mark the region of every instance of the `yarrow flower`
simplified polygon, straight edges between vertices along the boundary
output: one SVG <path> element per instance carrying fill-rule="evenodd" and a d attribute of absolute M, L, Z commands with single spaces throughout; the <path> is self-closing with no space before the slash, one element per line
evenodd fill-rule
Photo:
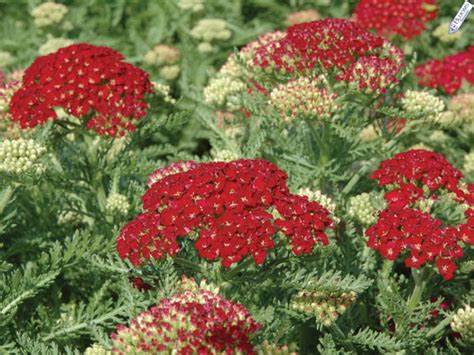
<path fill-rule="evenodd" d="M 39 5 L 32 10 L 31 15 L 33 16 L 35 25 L 38 27 L 45 27 L 57 24 L 61 22 L 68 11 L 68 9 L 65 5 L 56 3 L 51 1 L 47 1 Z"/>
<path fill-rule="evenodd" d="M 158 44 L 147 53 L 146 53 L 143 59 L 146 64 L 153 66 L 161 66 L 167 64 L 173 64 L 179 61 L 180 57 L 180 52 L 178 48 L 163 44 Z"/>
<path fill-rule="evenodd" d="M 446 281 L 453 277 L 457 267 L 454 261 L 462 257 L 463 251 L 459 243 L 474 244 L 474 211 L 472 207 L 474 199 L 474 186 L 464 186 L 461 181 L 462 175 L 460 171 L 452 167 L 442 155 L 427 150 L 412 150 L 396 155 L 392 158 L 382 162 L 378 170 L 373 173 L 371 178 L 378 180 L 379 185 L 388 187 L 389 191 L 384 196 L 388 206 L 379 214 L 377 222 L 366 230 L 368 238 L 367 246 L 377 251 L 384 257 L 390 260 L 394 260 L 405 251 L 409 251 L 409 255 L 405 259 L 405 266 L 412 268 L 418 268 L 427 262 L 434 262 L 440 274 Z M 445 226 L 441 220 L 432 216 L 424 205 L 426 200 L 436 199 L 446 191 L 452 193 L 457 201 L 467 206 L 464 212 L 465 221 L 455 226 Z"/>
<path fill-rule="evenodd" d="M 209 43 L 213 41 L 217 41 L 228 40 L 232 36 L 232 32 L 230 30 L 226 21 L 222 19 L 213 18 L 211 19 L 201 19 L 194 27 L 191 31 L 191 36 L 196 39 Z"/>
<path fill-rule="evenodd" d="M 111 193 L 107 198 L 105 208 L 108 213 L 112 215 L 116 215 L 117 214 L 121 215 L 125 215 L 129 212 L 130 204 L 126 196 L 123 195 L 118 193 Z"/>
<path fill-rule="evenodd" d="M 239 158 L 238 154 L 230 150 L 224 149 L 214 149 L 210 151 L 213 158 L 213 161 L 222 161 L 227 162 L 235 160 Z"/>
<path fill-rule="evenodd" d="M 285 121 L 291 121 L 295 119 L 309 119 L 316 120 L 320 122 L 328 120 L 333 112 L 337 110 L 337 106 L 335 102 L 337 95 L 329 92 L 322 84 L 321 80 L 316 79 L 312 80 L 306 77 L 302 77 L 278 86 L 271 91 L 270 96 L 270 105 L 274 106 L 280 113 L 282 117 Z"/>
<path fill-rule="evenodd" d="M 205 103 L 218 107 L 224 108 L 229 111 L 234 111 L 240 109 L 239 99 L 240 95 L 244 92 L 247 86 L 244 82 L 226 75 L 222 75 L 211 79 L 208 85 L 204 89 L 204 99 Z"/>
<path fill-rule="evenodd" d="M 373 91 L 384 92 L 386 86 L 397 82 L 396 75 L 402 67 L 403 57 L 402 51 L 385 40 L 362 29 L 351 21 L 340 19 L 324 19 L 324 20 L 294 25 L 287 30 L 284 37 L 279 40 L 271 42 L 257 49 L 253 58 L 254 65 L 267 72 L 275 72 L 283 75 L 302 76 L 326 74 L 332 72 L 337 80 L 352 83 L 363 89 L 369 88 Z"/>
<path fill-rule="evenodd" d="M 473 175 L 474 177 L 474 151 L 472 151 L 464 156 L 464 161 L 463 168 L 464 172 L 468 175 Z"/>
<path fill-rule="evenodd" d="M 436 122 L 440 119 L 441 113 L 445 108 L 444 102 L 439 98 L 427 92 L 420 91 L 408 90 L 404 95 L 404 96 L 401 100 L 402 107 L 408 114 L 412 115 L 416 115 L 428 120 Z"/>
<path fill-rule="evenodd" d="M 474 46 L 471 46 L 464 51 L 446 57 L 440 60 L 434 59 L 420 65 L 415 68 L 415 73 L 418 78 L 420 86 L 441 89 L 448 94 L 452 94 L 458 91 L 464 82 L 474 86 Z"/>
<path fill-rule="evenodd" d="M 442 42 L 446 43 L 455 42 L 459 40 L 462 35 L 462 32 L 460 31 L 453 33 L 449 33 L 449 25 L 451 25 L 447 22 L 446 22 L 439 24 L 436 28 L 432 33 L 433 36 L 437 38 Z"/>
<path fill-rule="evenodd" d="M 228 300 L 211 292 L 201 290 L 196 292 L 187 291 L 163 300 L 131 321 L 129 326 L 119 326 L 112 336 L 112 353 L 120 353 L 124 354 L 135 353 L 155 354 L 165 352 L 175 352 L 179 354 L 193 354 L 236 353 L 255 354 L 254 347 L 249 340 L 261 326 L 255 322 L 243 305 Z"/>
<path fill-rule="evenodd" d="M 274 165 L 264 160 L 242 160 L 227 162 L 218 162 L 197 164 L 189 170 L 169 175 L 162 171 L 158 174 L 164 177 L 160 180 L 153 178 L 154 182 L 142 198 L 144 212 L 124 227 L 117 238 L 117 249 L 121 258 L 128 259 L 135 265 L 139 265 L 148 259 L 160 259 L 166 255 L 173 256 L 180 251 L 179 238 L 190 237 L 200 257 L 209 260 L 220 259 L 223 266 L 227 267 L 240 261 L 247 256 L 252 256 L 256 264 L 263 264 L 268 251 L 275 247 L 274 235 L 279 231 L 288 238 L 292 250 L 295 255 L 311 253 L 316 242 L 326 246 L 329 242 L 326 229 L 332 227 L 332 222 L 326 209 L 316 202 L 311 202 L 305 197 L 294 195 L 290 193 L 286 184 L 286 174 Z M 278 212 L 276 217 L 271 211 Z"/>
<path fill-rule="evenodd" d="M 344 313 L 347 309 L 355 300 L 357 295 L 354 291 L 346 292 L 330 292 L 322 290 L 303 290 L 294 295 L 290 303 L 291 308 L 304 313 L 315 316 L 323 325 L 328 326 L 332 324 L 340 315 Z"/>
<path fill-rule="evenodd" d="M 462 339 L 467 342 L 474 344 L 474 309 L 467 305 L 464 307 L 459 309 L 454 316 L 452 321 L 450 325 L 451 325 L 451 329 L 455 332 L 459 333 Z"/>
<path fill-rule="evenodd" d="M 321 206 L 325 208 L 331 213 L 331 217 L 335 222 L 339 222 L 339 217 L 338 219 L 335 215 L 336 209 L 336 205 L 330 197 L 324 194 L 319 190 L 313 191 L 308 188 L 300 188 L 298 191 L 298 195 L 305 196 L 307 196 L 309 201 L 314 201 L 318 202 Z"/>
<path fill-rule="evenodd" d="M 192 12 L 198 12 L 204 9 L 204 0 L 179 0 L 178 5 L 179 8 L 186 11 L 189 10 Z"/>
<path fill-rule="evenodd" d="M 443 125 L 458 124 L 462 124 L 467 123 L 472 126 L 472 122 L 474 122 L 474 93 L 461 93 L 453 96 L 448 102 L 448 111 L 444 113 L 441 118 L 441 122 Z"/>
<path fill-rule="evenodd" d="M 176 99 L 173 98 L 170 93 L 172 88 L 168 85 L 155 82 L 152 82 L 152 85 L 153 91 L 157 96 L 161 96 L 165 102 L 172 104 L 176 104 Z"/>
<path fill-rule="evenodd" d="M 0 142 L 0 171 L 7 173 L 16 175 L 23 174 L 31 174 L 38 175 L 43 173 L 45 169 L 45 165 L 40 161 L 46 152 L 46 148 L 39 143 L 31 139 L 21 139 L 11 140 L 7 139 Z"/>
<path fill-rule="evenodd" d="M 125 131 L 131 131 L 135 129 L 134 120 L 138 120 L 146 115 L 148 106 L 144 100 L 145 95 L 152 92 L 152 86 L 147 73 L 132 65 L 124 62 L 121 54 L 107 47 L 99 47 L 83 43 L 62 48 L 56 52 L 45 56 L 38 57 L 25 72 L 21 88 L 12 96 L 10 104 L 10 110 L 13 121 L 19 122 L 22 128 L 30 128 L 58 118 L 54 108 L 63 108 L 69 115 L 87 120 L 87 127 L 94 130 L 101 135 L 124 135 Z"/>
<path fill-rule="evenodd" d="M 199 165 L 193 161 L 179 161 L 181 162 L 176 162 L 169 165 L 163 168 L 160 168 L 156 170 L 148 176 L 147 186 L 150 187 L 155 183 L 160 180 L 164 179 L 165 177 L 187 171 L 193 169 Z"/>
<path fill-rule="evenodd" d="M 381 35 L 390 37 L 395 35 L 399 35 L 405 39 L 410 39 L 420 34 L 426 29 L 425 24 L 430 21 L 436 18 L 438 7 L 435 0 L 360 0 L 354 11 L 354 21 L 363 28 L 369 30 L 374 30 Z"/>

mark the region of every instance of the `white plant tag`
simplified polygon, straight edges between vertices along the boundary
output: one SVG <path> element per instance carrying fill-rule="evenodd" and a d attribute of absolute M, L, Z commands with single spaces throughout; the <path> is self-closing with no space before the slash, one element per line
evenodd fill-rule
<path fill-rule="evenodd" d="M 449 28 L 449 34 L 452 34 L 458 31 L 469 14 L 474 5 L 467 1 L 465 1 L 461 8 L 460 8 L 458 12 L 451 22 Z"/>

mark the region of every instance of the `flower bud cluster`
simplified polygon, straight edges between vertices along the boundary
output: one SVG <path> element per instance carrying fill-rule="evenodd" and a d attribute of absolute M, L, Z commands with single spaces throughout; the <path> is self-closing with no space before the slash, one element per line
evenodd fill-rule
<path fill-rule="evenodd" d="M 470 343 L 474 343 L 474 308 L 471 308 L 468 304 L 463 308 L 461 308 L 457 311 L 452 320 L 451 325 L 452 330 L 460 334 L 461 338 L 465 341 Z"/>
<path fill-rule="evenodd" d="M 162 97 L 164 101 L 171 104 L 175 104 L 176 100 L 170 95 L 171 87 L 168 85 L 155 82 L 152 82 L 152 88 L 155 94 Z"/>
<path fill-rule="evenodd" d="M 206 47 L 212 46 L 211 42 L 220 41 L 224 41 L 229 39 L 233 35 L 226 21 L 222 19 L 212 18 L 207 19 L 202 19 L 192 28 L 191 32 L 191 36 L 196 39 L 202 43 L 206 43 L 209 45 Z"/>
<path fill-rule="evenodd" d="M 107 212 L 108 213 L 112 215 L 126 215 L 128 212 L 130 208 L 130 204 L 126 196 L 123 195 L 118 193 L 111 193 L 108 197 L 106 201 L 106 205 L 105 208 Z"/>
<path fill-rule="evenodd" d="M 432 33 L 433 36 L 437 38 L 442 42 L 447 43 L 454 42 L 458 41 L 462 34 L 463 33 L 459 31 L 454 33 L 449 33 L 449 24 L 448 22 L 444 22 L 439 25 L 436 28 Z"/>
<path fill-rule="evenodd" d="M 457 124 L 468 123 L 472 123 L 474 120 L 474 93 L 463 93 L 453 96 L 448 103 L 449 116 L 442 122 L 447 124 L 452 123 Z"/>
<path fill-rule="evenodd" d="M 280 85 L 271 91 L 270 96 L 270 105 L 274 106 L 279 112 L 284 121 L 291 121 L 297 119 L 310 119 L 320 121 L 325 121 L 330 119 L 332 113 L 337 110 L 337 106 L 335 102 L 336 96 L 321 85 L 321 81 L 317 80 L 313 80 L 307 77 L 301 77 L 297 79 Z"/>
<path fill-rule="evenodd" d="M 377 206 L 381 204 L 377 201 L 378 197 L 374 194 L 370 193 L 363 193 L 356 196 L 351 197 L 349 201 L 348 214 L 351 218 L 359 223 L 364 226 L 368 226 L 376 222 L 379 209 Z"/>
<path fill-rule="evenodd" d="M 257 355 L 296 355 L 298 354 L 294 351 L 293 351 L 291 346 L 286 345 L 280 346 L 272 344 L 265 340 L 261 345 L 257 347 L 256 352 Z"/>
<path fill-rule="evenodd" d="M 295 12 L 288 14 L 286 21 L 286 26 L 290 26 L 302 23 L 314 21 L 318 20 L 322 17 L 321 16 L 319 12 L 313 9 L 306 9 L 308 10 L 304 10 Z"/>
<path fill-rule="evenodd" d="M 408 114 L 420 116 L 422 118 L 432 121 L 439 121 L 441 112 L 445 109 L 445 105 L 443 101 L 439 98 L 427 92 L 421 91 L 408 90 L 405 94 L 401 101 L 402 107 Z"/>
<path fill-rule="evenodd" d="M 330 197 L 324 194 L 319 190 L 313 191 L 308 188 L 300 188 L 298 191 L 298 195 L 307 196 L 309 201 L 315 201 L 325 208 L 331 213 L 331 217 L 336 223 L 339 222 L 339 218 L 335 217 L 336 205 Z"/>
<path fill-rule="evenodd" d="M 180 68 L 178 63 L 180 58 L 180 52 L 178 48 L 171 46 L 163 44 L 157 44 L 156 46 L 146 53 L 143 59 L 146 64 L 151 66 L 160 68 L 160 76 L 169 81 L 173 80 L 177 78 L 180 72 Z"/>
<path fill-rule="evenodd" d="M 49 26 L 57 24 L 61 22 L 68 11 L 68 9 L 65 5 L 56 3 L 51 1 L 47 1 L 39 5 L 32 10 L 31 15 L 33 16 L 35 25 L 40 28 Z"/>
<path fill-rule="evenodd" d="M 157 169 L 153 173 L 149 175 L 148 179 L 147 184 L 150 187 L 156 182 L 170 175 L 188 171 L 189 170 L 193 169 L 198 165 L 193 161 L 181 161 L 179 162 L 175 162 L 165 167 Z"/>
<path fill-rule="evenodd" d="M 10 52 L 2 51 L 0 51 L 0 68 L 4 68 L 9 66 L 14 63 L 14 59 Z"/>
<path fill-rule="evenodd" d="M 38 53 L 41 55 L 46 55 L 55 52 L 61 48 L 66 47 L 75 43 L 71 40 L 67 38 L 57 38 L 49 36 L 46 42 L 38 49 Z"/>
<path fill-rule="evenodd" d="M 212 149 L 211 153 L 213 157 L 213 161 L 222 161 L 227 162 L 238 159 L 239 157 L 240 156 L 236 153 L 230 150 L 224 149 Z"/>
<path fill-rule="evenodd" d="M 86 349 L 84 355 L 112 355 L 112 352 L 107 350 L 102 346 L 98 344 L 93 344 L 93 345 L 87 348 Z"/>
<path fill-rule="evenodd" d="M 235 111 L 240 108 L 239 97 L 245 90 L 247 87 L 244 82 L 229 75 L 219 75 L 216 77 L 211 79 L 209 83 L 204 90 L 204 99 L 205 103 L 214 106 L 225 109 L 229 111 Z"/>
<path fill-rule="evenodd" d="M 204 9 L 204 0 L 179 0 L 178 5 L 178 6 L 181 10 L 194 12 L 198 12 Z"/>
<path fill-rule="evenodd" d="M 355 300 L 357 295 L 354 291 L 344 292 L 332 292 L 315 290 L 315 291 L 305 291 L 300 291 L 292 298 L 291 307 L 296 310 L 310 315 L 314 315 L 319 322 L 326 326 L 331 325 L 338 317 L 344 313 L 347 309 Z"/>
<path fill-rule="evenodd" d="M 464 158 L 463 171 L 468 175 L 474 175 L 474 151 L 472 151 L 464 156 Z"/>
<path fill-rule="evenodd" d="M 29 174 L 40 174 L 44 172 L 45 168 L 41 160 L 46 151 L 45 147 L 31 139 L 24 139 L 10 140 L 8 139 L 0 142 L 0 171 L 16 175 L 28 173 Z"/>
<path fill-rule="evenodd" d="M 112 349 L 113 353 L 134 354 L 152 353 L 203 354 L 212 354 L 216 353 L 237 354 L 241 353 L 250 354 L 254 353 L 254 348 L 249 339 L 261 326 L 255 322 L 244 306 L 207 291 L 200 290 L 196 292 L 187 291 L 160 301 L 157 305 L 142 313 L 130 322 L 129 326 L 119 326 L 116 333 L 112 335 Z"/>

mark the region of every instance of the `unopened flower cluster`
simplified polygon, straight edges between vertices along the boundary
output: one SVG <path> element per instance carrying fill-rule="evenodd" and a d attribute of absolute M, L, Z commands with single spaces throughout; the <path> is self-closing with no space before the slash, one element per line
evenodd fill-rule
<path fill-rule="evenodd" d="M 177 78 L 180 72 L 180 68 L 178 63 L 180 58 L 180 52 L 178 48 L 171 46 L 163 44 L 158 44 L 149 51 L 145 55 L 143 59 L 146 64 L 151 66 L 160 67 L 160 76 L 167 80 L 173 80 Z"/>
<path fill-rule="evenodd" d="M 78 118 L 88 118 L 87 127 L 94 130 L 101 135 L 116 136 L 135 129 L 134 120 L 138 120 L 146 115 L 148 106 L 144 100 L 145 95 L 152 92 L 152 86 L 147 73 L 132 65 L 124 62 L 121 54 L 107 47 L 99 47 L 83 43 L 69 46 L 61 49 L 54 53 L 37 58 L 30 67 L 26 70 L 21 87 L 12 97 L 10 105 L 12 120 L 19 122 L 22 128 L 30 128 L 58 118 L 54 108 L 63 108 L 68 114 Z"/>
<path fill-rule="evenodd" d="M 401 100 L 402 107 L 407 113 L 412 115 L 416 115 L 420 117 L 434 122 L 439 120 L 441 115 L 445 108 L 444 102 L 439 98 L 427 92 L 421 91 L 409 90 L 405 92 L 404 96 Z"/>
<path fill-rule="evenodd" d="M 330 71 L 336 80 L 346 82 L 365 92 L 385 92 L 387 87 L 397 82 L 396 76 L 402 67 L 403 55 L 402 51 L 385 40 L 362 29 L 349 20 L 331 18 L 318 21 L 294 25 L 287 30 L 283 38 L 258 47 L 253 58 L 255 65 L 266 72 L 273 72 L 281 75 L 304 76 L 326 74 Z"/>
<path fill-rule="evenodd" d="M 35 25 L 40 28 L 50 26 L 57 24 L 61 22 L 68 11 L 67 7 L 61 4 L 56 3 L 51 1 L 47 1 L 39 5 L 32 10 L 31 15 L 33 16 Z"/>
<path fill-rule="evenodd" d="M 178 7 L 182 10 L 194 12 L 198 12 L 204 9 L 204 0 L 179 0 L 178 5 Z"/>
<path fill-rule="evenodd" d="M 196 39 L 201 41 L 201 52 L 208 52 L 213 50 L 212 43 L 216 41 L 224 41 L 229 39 L 232 35 L 232 33 L 228 26 L 227 22 L 225 20 L 216 18 L 210 18 L 206 19 L 201 19 L 192 29 L 190 33 L 192 37 Z M 204 51 L 203 48 L 208 48 Z"/>
<path fill-rule="evenodd" d="M 322 17 L 321 16 L 319 12 L 313 9 L 307 9 L 309 10 L 304 10 L 291 13 L 287 16 L 286 23 L 286 25 L 290 26 L 302 23 L 314 21 L 318 20 Z"/>
<path fill-rule="evenodd" d="M 356 299 L 356 294 L 354 291 L 344 292 L 331 292 L 323 290 L 316 290 L 312 291 L 306 290 L 298 292 L 292 299 L 290 307 L 304 313 L 315 316 L 319 322 L 326 326 L 331 325 L 340 315 L 344 313 L 347 309 Z"/>
<path fill-rule="evenodd" d="M 286 184 L 287 175 L 274 165 L 264 160 L 247 160 L 243 159 L 231 162 L 202 163 L 187 171 L 169 175 L 154 183 L 142 197 L 144 212 L 124 227 L 117 239 L 117 249 L 121 258 L 128 259 L 135 265 L 139 265 L 148 259 L 160 259 L 167 255 L 173 256 L 181 250 L 178 238 L 188 237 L 194 241 L 194 246 L 200 257 L 209 260 L 220 260 L 223 266 L 228 267 L 250 255 L 258 266 L 265 261 L 268 252 L 275 247 L 275 235 L 279 231 L 288 239 L 291 249 L 295 255 L 311 253 L 316 243 L 326 245 L 330 242 L 325 230 L 333 226 L 328 211 L 316 202 L 311 202 L 305 197 L 291 194 Z M 277 211 L 277 217 L 270 212 Z"/>
<path fill-rule="evenodd" d="M 165 102 L 172 104 L 176 104 L 176 99 L 173 98 L 170 93 L 171 89 L 169 85 L 158 83 L 156 82 L 152 82 L 152 87 L 154 92 L 157 96 L 161 96 Z"/>
<path fill-rule="evenodd" d="M 163 300 L 131 321 L 129 326 L 119 326 L 112 336 L 112 353 L 124 354 L 137 353 L 164 353 L 172 352 L 178 354 L 242 353 L 249 354 L 255 354 L 250 338 L 261 326 L 255 322 L 247 310 L 241 304 L 235 303 L 211 292 L 201 290 L 197 292 L 188 291 Z"/>
<path fill-rule="evenodd" d="M 389 37 L 396 35 L 403 37 L 405 39 L 409 39 L 419 35 L 426 29 L 425 24 L 430 21 L 436 18 L 438 8 L 435 0 L 407 0 L 403 1 L 397 0 L 360 0 L 354 11 L 354 21 L 363 28 L 369 30 L 375 30 L 378 34 Z"/>
<path fill-rule="evenodd" d="M 13 140 L 7 139 L 0 142 L 0 171 L 3 172 L 16 175 L 23 174 L 27 174 L 38 175 L 44 173 L 45 167 L 41 160 L 46 152 L 46 148 L 39 143 L 31 139 L 19 139 Z"/>
<path fill-rule="evenodd" d="M 448 22 L 444 22 L 439 25 L 433 32 L 433 36 L 437 38 L 442 42 L 446 43 L 455 42 L 459 40 L 462 35 L 462 32 L 460 31 L 453 33 L 449 33 L 449 24 Z"/>
<path fill-rule="evenodd" d="M 382 203 L 376 194 L 372 193 L 363 193 L 356 196 L 351 197 L 349 201 L 348 208 L 348 214 L 351 218 L 359 223 L 364 226 L 369 226 L 377 221 L 377 215 L 381 207 Z"/>
<path fill-rule="evenodd" d="M 271 91 L 270 96 L 270 104 L 278 110 L 282 118 L 287 121 L 291 121 L 295 119 L 311 119 L 319 122 L 326 121 L 330 118 L 332 113 L 338 108 L 335 102 L 336 94 L 328 92 L 328 90 L 322 86 L 320 81 L 316 79 L 311 79 L 307 77 L 301 77 L 280 85 Z"/>
<path fill-rule="evenodd" d="M 474 177 L 474 151 L 472 151 L 464 156 L 464 161 L 463 168 L 464 172 L 468 175 L 473 175 Z"/>
<path fill-rule="evenodd" d="M 298 195 L 307 196 L 309 201 L 315 201 L 317 202 L 331 213 L 331 217 L 335 222 L 339 222 L 339 218 L 335 216 L 336 209 L 336 205 L 330 197 L 324 194 L 319 190 L 314 191 L 307 188 L 300 188 L 298 191 Z"/>
<path fill-rule="evenodd" d="M 453 331 L 459 333 L 462 339 L 470 343 L 474 344 L 474 309 L 467 305 L 463 308 L 460 308 L 456 313 L 453 318 L 451 323 L 451 327 Z"/>
<path fill-rule="evenodd" d="M 410 251 L 404 261 L 406 266 L 412 268 L 418 268 L 429 261 L 435 263 L 441 276 L 447 280 L 452 278 L 457 268 L 455 261 L 464 255 L 460 243 L 474 244 L 474 211 L 472 207 L 474 199 L 474 185 L 466 186 L 461 181 L 462 175 L 460 171 L 451 166 L 447 160 L 441 155 L 433 152 L 419 149 L 397 154 L 393 158 L 383 161 L 378 169 L 370 177 L 377 180 L 380 186 L 389 188 L 384 197 L 387 203 L 387 207 L 379 213 L 377 222 L 366 230 L 366 234 L 369 238 L 367 243 L 369 247 L 377 251 L 384 257 L 390 260 L 394 260 L 405 251 Z M 436 198 L 446 192 L 452 193 L 455 197 L 457 202 L 467 206 L 464 213 L 466 221 L 454 226 L 445 226 L 441 220 L 434 217 L 422 207 L 424 201 Z"/>
<path fill-rule="evenodd" d="M 38 49 L 38 53 L 41 55 L 45 55 L 53 53 L 57 51 L 61 48 L 69 46 L 73 44 L 73 41 L 67 38 L 57 38 L 49 36 L 46 42 Z"/>
<path fill-rule="evenodd" d="M 107 197 L 105 209 L 108 213 L 112 215 L 116 215 L 117 214 L 121 215 L 125 215 L 129 212 L 130 204 L 127 197 L 121 194 L 117 193 L 112 193 Z"/>
<path fill-rule="evenodd" d="M 460 93 L 453 96 L 448 103 L 448 110 L 445 115 L 442 116 L 442 123 L 446 125 L 455 124 L 462 124 L 466 123 L 470 125 L 474 122 L 474 93 Z"/>
<path fill-rule="evenodd" d="M 198 164 L 193 161 L 178 161 L 180 162 L 175 162 L 165 167 L 158 169 L 148 176 L 147 186 L 150 187 L 155 183 L 161 180 L 170 175 L 172 175 L 187 171 L 195 168 Z"/>
<path fill-rule="evenodd" d="M 4 51 L 0 51 L 0 69 L 3 68 L 5 68 L 13 64 L 14 62 L 14 58 L 10 52 Z"/>
<path fill-rule="evenodd" d="M 464 81 L 474 86 L 474 46 L 469 46 L 465 51 L 450 55 L 440 60 L 436 59 L 429 60 L 429 61 L 416 67 L 415 72 L 421 86 L 439 89 L 442 90 L 448 94 L 453 94 L 459 90 Z"/>

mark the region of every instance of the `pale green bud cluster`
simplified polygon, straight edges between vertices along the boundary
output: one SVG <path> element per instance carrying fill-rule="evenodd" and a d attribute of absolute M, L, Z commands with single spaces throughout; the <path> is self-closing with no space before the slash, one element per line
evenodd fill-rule
<path fill-rule="evenodd" d="M 364 142 L 369 142 L 374 140 L 378 138 L 379 136 L 373 124 L 369 125 L 363 129 L 362 130 L 359 135 L 360 139 Z"/>
<path fill-rule="evenodd" d="M 204 9 L 204 1 L 202 0 L 179 0 L 178 5 L 178 6 L 181 10 L 194 12 L 198 12 Z"/>
<path fill-rule="evenodd" d="M 79 224 L 82 220 L 82 217 L 78 212 L 74 211 L 61 211 L 58 216 L 57 219 L 58 224 L 61 225 L 65 226 L 70 225 L 75 225 Z"/>
<path fill-rule="evenodd" d="M 213 149 L 211 152 L 214 161 L 220 161 L 227 162 L 239 159 L 239 155 L 236 153 L 230 150 L 224 149 L 216 149 L 218 150 Z"/>
<path fill-rule="evenodd" d="M 339 218 L 338 218 L 334 216 L 336 208 L 336 204 L 334 203 L 330 197 L 324 194 L 319 190 L 317 190 L 313 191 L 308 188 L 300 188 L 298 191 L 298 195 L 307 196 L 309 201 L 315 201 L 328 210 L 332 216 L 331 216 L 335 222 L 339 222 Z"/>
<path fill-rule="evenodd" d="M 205 54 L 207 53 L 211 53 L 215 51 L 215 47 L 211 44 L 208 42 L 202 42 L 200 43 L 199 43 L 197 48 L 198 52 Z"/>
<path fill-rule="evenodd" d="M 239 100 L 239 96 L 245 91 L 246 87 L 245 82 L 228 75 L 221 75 L 211 79 L 209 83 L 204 89 L 204 99 L 205 103 L 211 105 L 223 108 L 230 111 L 234 111 L 240 109 Z"/>
<path fill-rule="evenodd" d="M 299 291 L 292 299 L 290 306 L 291 308 L 300 312 L 315 316 L 318 321 L 324 325 L 327 326 L 331 325 L 340 315 L 344 313 L 347 309 L 355 300 L 357 295 L 354 291 L 346 292 L 311 291 Z"/>
<path fill-rule="evenodd" d="M 85 351 L 84 355 L 112 355 L 112 352 L 105 349 L 105 348 L 98 344 L 93 344 L 92 346 L 87 348 Z"/>
<path fill-rule="evenodd" d="M 67 7 L 61 4 L 50 1 L 43 3 L 32 10 L 31 14 L 34 18 L 34 22 L 37 27 L 45 27 L 57 24 L 61 22 L 68 11 Z"/>
<path fill-rule="evenodd" d="M 174 80 L 179 76 L 180 72 L 180 66 L 178 65 L 168 65 L 164 66 L 160 69 L 159 74 L 162 78 L 168 81 L 170 81 Z"/>
<path fill-rule="evenodd" d="M 189 291 L 197 294 L 201 291 L 207 291 L 217 295 L 220 290 L 216 285 L 212 283 L 208 283 L 207 279 L 202 279 L 198 284 L 195 279 L 191 277 L 187 277 L 184 273 L 181 278 L 181 282 L 177 286 L 177 293 L 183 293 Z"/>
<path fill-rule="evenodd" d="M 452 330 L 460 334 L 463 340 L 470 343 L 474 343 L 474 309 L 467 305 L 465 307 L 458 310 L 454 316 L 452 320 L 451 325 Z"/>
<path fill-rule="evenodd" d="M 379 209 L 376 207 L 378 206 L 377 202 L 378 197 L 372 194 L 367 193 L 363 193 L 356 196 L 351 197 L 349 201 L 348 210 L 348 214 L 351 218 L 359 223 L 364 226 L 369 226 L 377 221 L 377 216 Z"/>
<path fill-rule="evenodd" d="M 175 104 L 176 100 L 170 95 L 171 87 L 168 85 L 155 82 L 152 82 L 152 86 L 155 94 L 162 97 L 164 101 L 171 104 Z"/>
<path fill-rule="evenodd" d="M 295 119 L 302 119 L 306 118 L 313 119 L 320 121 L 327 120 L 337 108 L 335 101 L 336 95 L 328 92 L 325 88 L 321 87 L 321 81 L 317 79 L 316 80 L 305 77 L 301 77 L 297 79 L 280 85 L 271 91 L 269 104 L 274 107 L 279 111 L 282 118 L 286 121 L 291 121 Z"/>
<path fill-rule="evenodd" d="M 45 171 L 45 167 L 41 161 L 42 158 L 46 152 L 46 148 L 32 139 L 21 139 L 11 140 L 7 139 L 0 143 L 0 171 L 15 175 L 24 174 L 33 174 L 37 175 L 41 174 Z"/>
<path fill-rule="evenodd" d="M 297 355 L 297 353 L 291 349 L 292 348 L 287 345 L 280 346 L 272 344 L 270 344 L 266 339 L 261 345 L 256 348 L 256 354 L 259 355 Z"/>
<path fill-rule="evenodd" d="M 427 119 L 433 121 L 439 121 L 441 114 L 445 108 L 444 102 L 439 98 L 427 92 L 421 91 L 408 90 L 405 94 L 404 98 L 401 101 L 403 109 L 410 114 L 423 116 L 421 118 Z"/>
<path fill-rule="evenodd" d="M 437 38 L 442 42 L 446 43 L 455 42 L 461 37 L 462 32 L 459 31 L 454 33 L 449 33 L 449 23 L 447 22 L 443 22 L 445 23 L 442 23 L 432 32 L 433 36 Z"/>
<path fill-rule="evenodd" d="M 47 41 L 38 49 L 38 53 L 41 55 L 46 55 L 55 52 L 61 48 L 66 47 L 75 43 L 71 40 L 66 38 L 56 38 L 49 36 Z"/>
<path fill-rule="evenodd" d="M 448 110 L 442 118 L 442 123 L 445 125 L 454 124 L 471 123 L 470 127 L 474 127 L 472 123 L 474 120 L 474 93 L 462 93 L 454 96 L 448 103 Z"/>
<path fill-rule="evenodd" d="M 12 56 L 10 52 L 4 51 L 0 51 L 0 68 L 4 68 L 10 66 L 14 61 L 14 57 Z"/>
<path fill-rule="evenodd" d="M 118 193 L 111 193 L 108 197 L 106 201 L 106 205 L 105 207 L 107 212 L 112 215 L 125 215 L 129 212 L 130 204 L 126 196 L 123 195 Z"/>
<path fill-rule="evenodd" d="M 431 141 L 435 143 L 441 144 L 445 142 L 449 139 L 449 136 L 442 131 L 440 130 L 437 130 L 433 131 L 429 138 L 430 140 Z"/>
<path fill-rule="evenodd" d="M 179 61 L 180 57 L 180 52 L 178 48 L 171 46 L 163 44 L 159 44 L 146 53 L 143 59 L 146 64 L 153 66 L 160 66 L 168 64 L 173 64 Z"/>
<path fill-rule="evenodd" d="M 474 151 L 472 151 L 464 156 L 464 160 L 463 169 L 464 172 L 469 175 L 474 174 Z"/>
<path fill-rule="evenodd" d="M 192 28 L 191 33 L 192 37 L 203 42 L 211 43 L 213 41 L 221 41 L 228 40 L 232 36 L 232 32 L 230 30 L 226 21 L 221 19 L 212 18 L 210 19 L 202 19 Z"/>

